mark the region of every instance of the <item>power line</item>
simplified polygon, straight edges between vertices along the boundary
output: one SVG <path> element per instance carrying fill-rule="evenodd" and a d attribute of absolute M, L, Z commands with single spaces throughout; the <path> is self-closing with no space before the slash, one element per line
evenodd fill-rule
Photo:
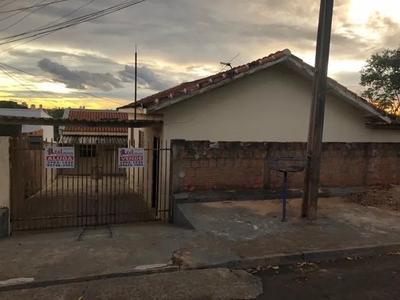
<path fill-rule="evenodd" d="M 76 104 L 58 95 L 57 93 L 49 91 L 42 91 L 49 94 L 52 94 L 61 99 L 62 101 L 71 103 L 71 104 L 75 105 Z M 12 69 L 14 69 L 20 71 L 22 70 L 17 69 L 5 64 L 1 64 L 4 65 Z M 46 99 L 42 98 L 45 101 L 52 101 L 47 99 Z M 31 84 L 28 85 L 30 85 L 35 88 L 37 88 Z M 34 91 L 32 90 L 30 91 L 36 92 L 38 91 Z M 6 75 L 10 76 L 9 74 Z M 1 65 L 0 67 L 1 69 Z M 29 75 L 31 75 L 30 73 Z"/>
<path fill-rule="evenodd" d="M 41 26 L 35 29 L 40 29 L 44 27 L 48 26 L 57 22 L 63 19 L 64 19 L 78 11 L 84 7 L 88 5 L 89 5 L 95 1 L 96 0 L 90 0 L 90 1 L 82 5 L 76 9 L 69 13 L 49 23 L 45 25 Z M 62 0 L 65 1 L 67 0 Z"/>
<path fill-rule="evenodd" d="M 7 27 L 0 30 L 0 33 L 3 32 L 8 29 L 18 24 L 28 17 L 33 14 L 37 11 L 45 7 L 40 7 L 31 12 L 26 15 L 17 21 Z M 42 3 L 48 0 L 43 0 L 38 3 Z"/>
<path fill-rule="evenodd" d="M 40 29 L 28 31 L 23 33 L 6 37 L 0 40 L 4 40 L 0 45 L 12 43 L 21 40 L 27 39 L 31 37 L 42 36 L 50 34 L 63 29 L 67 28 L 86 22 L 102 17 L 106 15 L 114 13 L 121 10 L 135 5 L 145 1 L 146 0 L 141 0 L 134 2 L 130 0 L 123 3 L 118 4 L 102 10 L 76 18 L 50 26 L 47 26 Z"/>
<path fill-rule="evenodd" d="M 26 88 L 28 90 L 32 92 L 36 92 L 35 91 L 31 89 L 26 85 L 10 74 L 2 67 L 0 65 L 0 70 L 9 77 L 18 83 L 22 86 Z M 57 107 L 57 105 L 55 105 L 52 103 L 50 102 L 55 102 L 48 99 L 42 98 L 40 99 L 43 99 L 44 101 L 48 101 L 55 107 Z M 28 84 L 30 85 L 35 88 L 32 84 Z"/>
<path fill-rule="evenodd" d="M 11 66 L 7 64 L 3 63 L 0 62 L 0 65 L 4 66 L 9 68 L 20 72 L 37 78 L 43 79 L 47 81 L 49 80 L 48 78 L 38 75 L 25 71 L 15 67 Z M 106 101 L 113 102 L 120 105 L 123 102 L 119 101 L 120 102 L 110 99 L 99 96 L 86 92 L 82 92 L 84 91 L 78 93 L 85 94 L 91 96 L 95 98 L 101 99 Z M 50 93 L 52 93 L 51 91 Z"/>
<path fill-rule="evenodd" d="M 27 10 L 34 8 L 40 7 L 44 7 L 49 5 L 58 3 L 68 1 L 66 0 L 56 0 L 51 2 L 43 4 L 36 4 L 31 6 L 16 8 L 18 9 L 13 9 L 4 11 L 0 11 L 0 14 L 2 14 L 19 11 L 21 12 Z"/>
<path fill-rule="evenodd" d="M 53 24 L 58 21 L 68 17 L 69 16 L 75 13 L 84 7 L 94 2 L 96 0 L 90 0 L 90 1 L 82 5 L 76 9 L 69 13 L 49 23 L 42 26 L 36 28 L 36 29 L 40 29 L 46 26 Z M 31 39 L 22 43 L 6 49 L 0 52 L 0 54 L 2 54 L 8 51 L 16 48 L 31 42 L 40 38 L 41 37 L 38 37 Z M 48 35 L 47 33 L 46 35 Z"/>
<path fill-rule="evenodd" d="M 18 0 L 14 0 L 1 6 L 0 7 L 1 8 L 2 8 L 11 4 L 17 1 Z"/>

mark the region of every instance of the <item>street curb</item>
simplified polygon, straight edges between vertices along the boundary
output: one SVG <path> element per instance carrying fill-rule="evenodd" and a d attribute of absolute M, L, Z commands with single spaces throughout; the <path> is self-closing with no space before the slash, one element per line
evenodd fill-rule
<path fill-rule="evenodd" d="M 275 254 L 258 257 L 249 258 L 241 260 L 234 260 L 221 263 L 184 268 L 185 270 L 189 270 L 213 268 L 226 268 L 238 270 L 239 269 L 254 269 L 260 266 L 279 265 L 289 265 L 305 261 L 311 262 L 344 259 L 348 257 L 361 257 L 378 255 L 393 252 L 400 251 L 400 243 L 396 244 L 374 245 L 365 246 L 344 248 L 324 250 L 311 250 L 288 254 Z"/>
<path fill-rule="evenodd" d="M 35 281 L 26 283 L 12 284 L 8 285 L 0 286 L 0 292 L 4 292 L 16 290 L 28 289 L 37 288 L 41 288 L 51 286 L 69 284 L 90 281 L 115 278 L 128 277 L 155 274 L 173 272 L 180 270 L 178 266 L 168 266 L 166 267 L 157 268 L 145 270 L 132 270 L 120 272 L 102 274 L 71 278 L 51 280 Z"/>
<path fill-rule="evenodd" d="M 181 270 L 193 270 L 217 268 L 225 268 L 237 270 L 250 269 L 254 269 L 260 266 L 263 267 L 271 265 L 289 265 L 305 261 L 309 262 L 344 259 L 348 257 L 361 257 L 377 255 L 400 251 L 400 243 L 395 244 L 374 245 L 324 250 L 314 250 L 304 251 L 288 254 L 273 254 L 260 257 L 255 257 L 246 259 L 226 261 L 222 263 L 198 265 L 196 266 L 179 268 L 178 266 L 169 265 L 165 267 L 156 268 L 144 270 L 132 270 L 121 272 L 110 273 L 71 278 L 53 280 L 35 281 L 27 283 L 13 284 L 0 286 L 0 292 L 25 289 L 38 288 L 59 285 L 106 279 L 145 275 L 173 272 Z"/>
<path fill-rule="evenodd" d="M 358 247 L 353 247 L 337 249 L 328 250 L 310 251 L 303 251 L 303 259 L 306 261 L 317 261 L 337 259 L 351 257 L 374 256 L 374 255 L 385 254 L 392 252 L 400 251 L 400 244 L 386 244 L 384 245 L 374 245 Z"/>

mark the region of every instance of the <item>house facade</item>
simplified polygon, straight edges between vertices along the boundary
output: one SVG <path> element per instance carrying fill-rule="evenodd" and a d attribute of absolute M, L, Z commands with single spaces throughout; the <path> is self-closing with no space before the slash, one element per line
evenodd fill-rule
<path fill-rule="evenodd" d="M 164 122 L 163 128 L 154 131 L 153 135 L 158 135 L 165 140 L 177 139 L 223 141 L 250 141 L 299 142 L 305 142 L 307 139 L 312 93 L 313 68 L 294 55 L 288 50 L 284 50 L 237 68 L 205 78 L 186 83 L 143 99 L 137 103 L 149 117 L 156 115 Z M 400 132 L 396 130 L 372 129 L 366 125 L 366 118 L 375 118 L 390 125 L 390 119 L 367 102 L 332 79 L 329 79 L 324 128 L 323 142 L 400 142 Z M 119 109 L 128 112 L 133 110 L 134 103 Z"/>
<path fill-rule="evenodd" d="M 119 175 L 124 175 L 126 171 L 118 168 L 118 162 L 117 149 L 121 147 L 127 147 L 128 143 L 128 129 L 117 127 L 93 127 L 71 126 L 63 126 L 59 128 L 60 137 L 59 146 L 70 146 L 75 147 L 75 168 L 62 170 L 64 175 L 90 175 L 94 172 L 94 168 L 101 166 L 101 173 L 106 176 Z M 65 110 L 63 118 L 73 120 L 89 120 L 93 121 L 108 120 L 127 120 L 129 116 L 125 113 L 108 110 L 69 109 Z"/>
<path fill-rule="evenodd" d="M 136 109 L 143 118 L 157 118 L 163 121 L 163 125 L 157 128 L 136 129 L 131 138 L 136 137 L 140 130 L 151 147 L 157 147 L 158 139 L 169 145 L 170 140 L 179 139 L 191 141 L 229 142 L 233 141 L 246 142 L 306 143 L 307 139 L 312 95 L 313 75 L 314 69 L 286 49 L 249 63 L 215 75 L 182 84 L 138 101 Z M 391 119 L 362 98 L 334 80 L 329 79 L 326 106 L 323 141 L 334 143 L 400 143 L 400 131 L 396 128 L 384 125 L 391 125 Z M 166 168 L 160 168 L 157 176 L 169 183 L 169 159 Z M 135 103 L 119 108 L 119 110 L 130 114 L 135 110 Z M 370 124 L 371 119 L 382 125 L 376 128 Z M 166 184 L 164 188 L 168 190 L 170 184 Z M 150 157 L 149 162 L 155 163 Z"/>

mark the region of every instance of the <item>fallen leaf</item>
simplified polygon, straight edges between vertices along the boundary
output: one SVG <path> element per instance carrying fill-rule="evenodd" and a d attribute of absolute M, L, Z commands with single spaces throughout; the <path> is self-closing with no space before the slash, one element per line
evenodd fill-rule
<path fill-rule="evenodd" d="M 272 266 L 272 269 L 275 270 L 279 270 L 280 267 L 278 266 Z"/>
<path fill-rule="evenodd" d="M 353 260 L 353 258 L 351 257 L 346 257 L 347 260 Z"/>

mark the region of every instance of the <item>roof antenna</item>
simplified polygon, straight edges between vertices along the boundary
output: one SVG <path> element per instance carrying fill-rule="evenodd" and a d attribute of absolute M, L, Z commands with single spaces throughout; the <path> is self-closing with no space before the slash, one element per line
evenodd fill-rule
<path fill-rule="evenodd" d="M 227 65 L 228 66 L 232 69 L 232 67 L 231 63 L 227 62 L 229 63 L 221 62 L 220 63 L 220 64 L 226 66 L 224 67 L 223 67 L 224 69 Z"/>
<path fill-rule="evenodd" d="M 134 90 L 134 101 L 135 105 L 134 114 L 134 119 L 136 122 L 137 118 L 137 62 L 138 56 L 137 49 L 137 45 L 135 45 L 135 73 Z"/>
<path fill-rule="evenodd" d="M 241 54 L 239 52 L 237 55 L 227 62 L 220 62 L 221 66 L 222 64 L 223 66 L 220 71 L 221 73 L 226 67 L 230 67 L 231 69 L 233 68 L 231 62 L 235 59 Z"/>

